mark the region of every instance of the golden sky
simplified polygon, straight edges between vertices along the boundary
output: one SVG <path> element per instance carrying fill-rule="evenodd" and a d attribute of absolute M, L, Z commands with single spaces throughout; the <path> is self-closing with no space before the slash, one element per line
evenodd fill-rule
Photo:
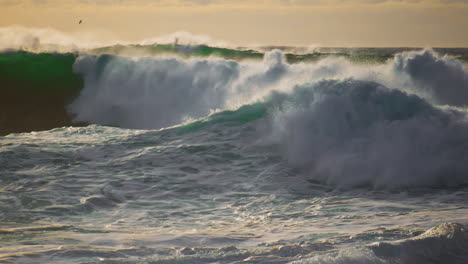
<path fill-rule="evenodd" d="M 468 0 L 298 0 L 115 0 L 0 0 L 0 27 L 7 27 L 15 25 L 38 28 L 49 27 L 73 35 L 88 34 L 105 38 L 113 38 L 126 41 L 137 41 L 181 31 L 207 35 L 237 45 L 275 45 L 361 47 L 380 46 L 453 47 L 468 47 Z M 83 23 L 77 24 L 81 18 Z"/>

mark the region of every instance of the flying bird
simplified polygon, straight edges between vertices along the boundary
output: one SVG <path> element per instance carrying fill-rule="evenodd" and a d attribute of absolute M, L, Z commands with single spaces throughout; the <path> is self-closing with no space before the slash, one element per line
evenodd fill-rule
<path fill-rule="evenodd" d="M 83 23 L 82 22 L 82 20 L 79 20 L 79 24 Z"/>

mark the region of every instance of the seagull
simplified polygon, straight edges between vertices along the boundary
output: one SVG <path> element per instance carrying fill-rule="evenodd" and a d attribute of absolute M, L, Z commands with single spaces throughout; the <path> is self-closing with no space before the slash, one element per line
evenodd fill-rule
<path fill-rule="evenodd" d="M 80 20 L 79 23 L 80 25 L 82 22 L 82 20 Z"/>

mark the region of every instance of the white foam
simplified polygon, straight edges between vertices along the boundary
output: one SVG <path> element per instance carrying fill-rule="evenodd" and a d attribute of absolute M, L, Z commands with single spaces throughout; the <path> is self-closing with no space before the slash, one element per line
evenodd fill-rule
<path fill-rule="evenodd" d="M 467 139 L 468 129 L 465 109 L 451 105 L 459 106 L 468 101 L 466 79 L 467 74 L 456 61 L 447 57 L 440 58 L 430 50 L 401 54 L 388 64 L 379 66 L 354 65 L 343 59 L 326 59 L 316 63 L 287 64 L 278 50 L 266 54 L 263 62 L 238 62 L 219 59 L 141 58 L 136 59 L 105 55 L 97 56 L 81 55 L 75 65 L 75 70 L 84 76 L 85 87 L 80 95 L 69 108 L 78 121 L 132 128 L 156 129 L 179 124 L 186 120 L 200 118 L 218 110 L 233 109 L 242 105 L 262 100 L 271 93 L 267 100 L 276 110 L 272 112 L 271 130 L 263 134 L 264 142 L 283 145 L 285 155 L 291 164 L 305 169 L 311 179 L 347 188 L 366 184 L 379 188 L 409 186 L 454 186 L 468 183 L 466 159 L 468 155 Z M 438 107 L 437 101 L 450 106 Z"/>
<path fill-rule="evenodd" d="M 468 147 L 466 139 L 468 128 L 466 113 L 451 109 L 441 109 L 433 106 L 426 101 L 414 95 L 409 95 L 396 89 L 390 89 L 373 82 L 348 80 L 346 81 L 326 81 L 311 85 L 300 86 L 289 96 L 276 95 L 272 99 L 277 106 L 272 119 L 272 132 L 269 137 L 270 142 L 282 144 L 288 162 L 307 171 L 307 175 L 312 179 L 343 187 L 352 187 L 366 185 L 377 187 L 426 186 L 454 186 L 468 183 L 466 175 L 468 168 L 465 159 L 468 155 Z"/>

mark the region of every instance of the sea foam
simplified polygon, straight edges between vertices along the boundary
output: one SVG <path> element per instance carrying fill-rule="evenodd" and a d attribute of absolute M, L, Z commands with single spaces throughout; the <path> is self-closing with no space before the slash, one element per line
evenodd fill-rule
<path fill-rule="evenodd" d="M 274 108 L 272 112 L 270 142 L 280 144 L 290 164 L 303 168 L 311 179 L 343 187 L 353 187 L 367 185 L 378 187 L 423 186 L 452 186 L 468 183 L 467 173 L 468 169 L 465 159 L 468 155 L 468 146 L 467 141 L 468 125 L 465 111 L 435 107 L 417 95 L 411 95 L 396 89 L 390 89 L 375 82 L 351 80 L 339 81 L 321 81 L 315 84 L 299 86 L 289 95 L 278 93 L 272 96 Z"/>
<path fill-rule="evenodd" d="M 467 137 L 468 129 L 466 110 L 462 107 L 467 101 L 467 73 L 457 60 L 447 57 L 441 57 L 429 50 L 399 54 L 385 65 L 375 66 L 355 65 L 343 59 L 327 59 L 314 63 L 287 64 L 280 51 L 275 50 L 266 54 L 262 62 L 239 62 L 214 58 L 202 59 L 163 58 L 159 57 L 133 58 L 105 55 L 96 56 L 82 55 L 75 64 L 75 71 L 84 76 L 85 87 L 79 97 L 69 107 L 79 121 L 130 128 L 157 129 L 179 124 L 187 120 L 205 117 L 214 111 L 234 109 L 240 106 L 260 102 L 268 109 L 262 119 L 268 120 L 270 128 L 260 133 L 261 143 L 280 145 L 285 158 L 293 165 L 303 169 L 312 180 L 342 187 L 371 186 L 378 188 L 387 187 L 432 186 L 455 186 L 468 183 L 466 160 L 468 153 Z"/>

